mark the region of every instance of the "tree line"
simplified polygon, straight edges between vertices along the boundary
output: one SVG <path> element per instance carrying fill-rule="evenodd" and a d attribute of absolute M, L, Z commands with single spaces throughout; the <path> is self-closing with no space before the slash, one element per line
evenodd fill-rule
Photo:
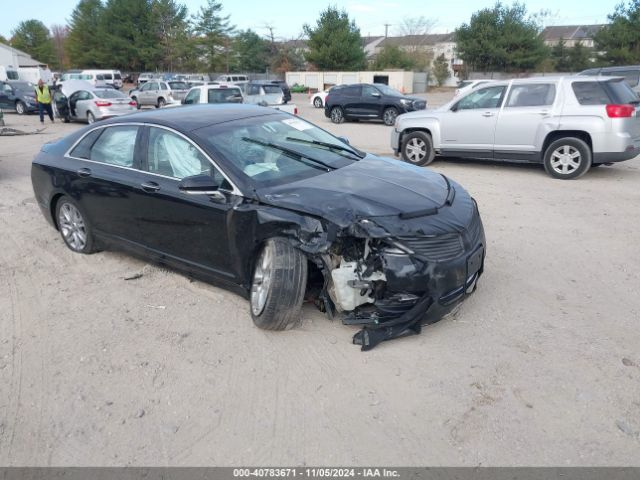
<path fill-rule="evenodd" d="M 276 42 L 273 27 L 265 26 L 271 33 L 265 37 L 250 29 L 238 30 L 224 12 L 220 0 L 209 0 L 192 15 L 178 0 L 80 0 L 66 25 L 53 25 L 50 29 L 39 20 L 28 20 L 20 23 L 12 33 L 10 44 L 56 69 L 104 67 L 114 67 L 124 71 L 281 72 L 308 68 L 320 70 L 352 70 L 397 68 L 420 71 L 431 71 L 438 80 L 448 77 L 448 64 L 443 54 L 434 59 L 421 41 L 436 22 L 424 17 L 413 17 L 402 22 L 398 32 L 408 40 L 401 45 L 387 45 L 371 60 L 367 59 L 360 30 L 346 12 L 330 6 L 322 12 L 314 24 L 302 26 L 306 48 L 300 48 L 299 42 Z M 578 71 L 591 66 L 640 63 L 640 0 L 626 0 L 608 16 L 609 21 L 594 37 L 595 47 L 591 48 L 579 42 L 569 48 L 563 40 L 553 47 L 546 46 L 541 35 L 545 14 L 529 14 L 524 3 L 504 4 L 500 2 L 473 13 L 468 23 L 462 24 L 455 32 L 456 56 L 464 61 L 465 68 L 477 71 L 525 72 L 530 71 Z"/>

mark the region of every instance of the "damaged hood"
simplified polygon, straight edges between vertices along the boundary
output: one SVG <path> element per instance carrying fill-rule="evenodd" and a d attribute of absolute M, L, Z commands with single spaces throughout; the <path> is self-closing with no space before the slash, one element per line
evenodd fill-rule
<path fill-rule="evenodd" d="M 429 210 L 443 208 L 451 195 L 469 205 L 471 201 L 467 193 L 459 185 L 428 169 L 413 166 L 403 162 L 368 155 L 365 159 L 331 172 L 280 186 L 264 188 L 256 192 L 263 202 L 271 205 L 301 212 L 324 218 L 342 228 L 346 228 L 364 219 L 372 221 L 389 232 L 396 231 L 399 224 L 403 224 L 402 230 L 422 229 L 426 224 L 442 222 L 441 215 L 435 213 L 419 215 Z M 460 215 L 452 223 L 462 225 L 469 219 L 470 209 Z M 404 215 L 418 212 L 416 218 L 399 221 Z"/>

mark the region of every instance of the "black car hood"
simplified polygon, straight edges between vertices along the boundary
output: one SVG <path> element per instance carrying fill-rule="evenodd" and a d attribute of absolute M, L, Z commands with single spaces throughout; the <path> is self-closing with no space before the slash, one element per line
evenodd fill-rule
<path fill-rule="evenodd" d="M 342 228 L 346 228 L 365 219 L 371 221 L 388 232 L 426 230 L 451 231 L 451 226 L 462 227 L 469 221 L 470 209 L 457 215 L 447 203 L 451 194 L 450 189 L 455 189 L 455 199 L 470 206 L 471 199 L 461 187 L 438 173 L 395 160 L 381 158 L 369 155 L 365 159 L 331 172 L 280 186 L 264 188 L 257 191 L 258 196 L 264 203 L 305 213 L 326 219 Z M 419 213 L 416 217 L 403 220 L 403 214 Z M 447 221 L 441 214 L 450 210 Z M 431 213 L 419 214 L 430 210 L 436 210 Z"/>

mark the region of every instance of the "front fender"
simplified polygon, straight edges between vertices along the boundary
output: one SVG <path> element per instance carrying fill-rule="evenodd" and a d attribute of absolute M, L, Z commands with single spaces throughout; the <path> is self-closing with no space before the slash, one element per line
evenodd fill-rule
<path fill-rule="evenodd" d="M 433 146 L 436 149 L 440 148 L 441 142 L 441 125 L 439 119 L 434 116 L 416 116 L 406 117 L 404 115 L 400 116 L 396 129 L 399 133 L 398 146 L 398 151 L 402 144 L 403 137 L 411 132 L 420 131 L 426 132 L 431 135 Z"/>

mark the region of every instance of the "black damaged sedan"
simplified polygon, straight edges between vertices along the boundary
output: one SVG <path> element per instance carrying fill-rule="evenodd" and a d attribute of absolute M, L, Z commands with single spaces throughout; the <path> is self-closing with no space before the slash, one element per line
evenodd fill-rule
<path fill-rule="evenodd" d="M 242 105 L 202 105 L 139 113 L 89 126 L 57 142 L 46 144 L 32 163 L 32 180 L 36 199 L 46 219 L 56 228 L 71 251 L 88 254 L 103 249 L 122 249 L 248 296 L 251 315 L 257 327 L 274 330 L 289 329 L 299 321 L 303 300 L 312 301 L 330 317 L 339 316 L 345 324 L 362 326 L 352 340 L 366 350 L 385 340 L 418 333 L 422 325 L 438 321 L 474 290 L 483 270 L 486 240 L 476 203 L 459 184 L 433 171 L 364 153 L 300 118 L 265 107 Z"/>

